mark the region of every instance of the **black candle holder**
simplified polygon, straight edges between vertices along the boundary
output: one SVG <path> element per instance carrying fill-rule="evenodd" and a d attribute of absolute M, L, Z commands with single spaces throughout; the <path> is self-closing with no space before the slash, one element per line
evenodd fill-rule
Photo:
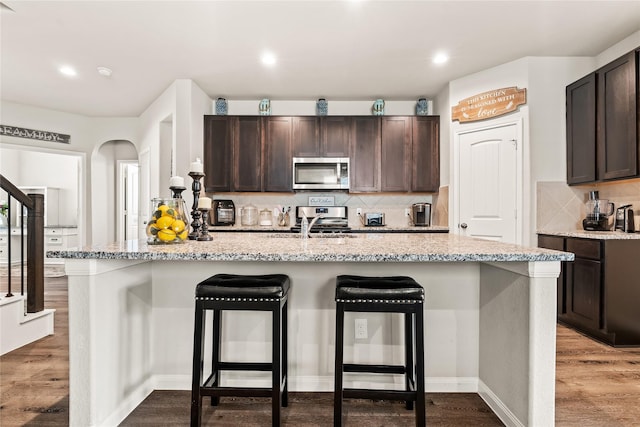
<path fill-rule="evenodd" d="M 201 187 L 200 179 L 206 175 L 201 172 L 189 172 L 189 176 L 193 179 L 192 187 L 193 197 L 194 195 L 191 214 L 192 218 L 191 226 L 192 230 L 189 236 L 189 240 L 197 240 L 200 234 L 199 231 L 203 223 L 200 220 L 201 213 L 198 209 L 198 203 Z"/>
<path fill-rule="evenodd" d="M 186 190 L 186 187 L 182 186 L 171 186 L 170 189 L 172 192 L 172 198 L 177 199 L 182 199 L 182 192 Z"/>
<path fill-rule="evenodd" d="M 203 225 L 201 226 L 199 235 L 196 240 L 199 241 L 210 241 L 213 239 L 212 238 L 209 234 L 208 228 L 207 223 L 208 225 L 208 218 L 209 210 L 211 209 L 205 208 L 201 208 L 197 209 L 202 213 L 203 222 L 202 220 Z"/>

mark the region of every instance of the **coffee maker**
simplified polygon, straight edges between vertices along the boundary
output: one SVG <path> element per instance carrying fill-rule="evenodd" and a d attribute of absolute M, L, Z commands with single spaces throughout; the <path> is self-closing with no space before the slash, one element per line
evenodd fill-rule
<path fill-rule="evenodd" d="M 586 203 L 586 217 L 583 221 L 583 226 L 584 230 L 593 231 L 610 231 L 611 227 L 609 224 L 609 218 L 614 212 L 614 204 L 605 199 L 600 199 L 598 191 L 589 191 L 589 199 Z"/>
<path fill-rule="evenodd" d="M 416 203 L 412 205 L 411 214 L 412 212 L 411 219 L 414 226 L 431 226 L 431 203 Z"/>

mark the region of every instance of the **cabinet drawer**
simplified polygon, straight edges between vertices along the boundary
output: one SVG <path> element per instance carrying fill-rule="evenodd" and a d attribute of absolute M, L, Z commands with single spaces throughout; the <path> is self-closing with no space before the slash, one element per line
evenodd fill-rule
<path fill-rule="evenodd" d="M 596 260 L 601 260 L 601 241 L 597 240 L 579 239 L 569 238 L 566 242 L 566 250 L 575 254 L 576 258 L 584 258 Z"/>
<path fill-rule="evenodd" d="M 0 244 L 6 244 L 7 242 L 7 237 L 5 236 L 0 236 Z"/>
<path fill-rule="evenodd" d="M 63 244 L 63 237 L 61 236 L 50 236 L 45 239 L 45 245 L 48 246 L 58 246 Z"/>
<path fill-rule="evenodd" d="M 565 251 L 564 244 L 564 237 L 545 235 L 538 235 L 538 247 L 543 248 L 561 251 Z"/>
<path fill-rule="evenodd" d="M 47 236 L 52 236 L 61 235 L 63 234 L 61 228 L 45 228 L 44 231 L 44 235 Z"/>

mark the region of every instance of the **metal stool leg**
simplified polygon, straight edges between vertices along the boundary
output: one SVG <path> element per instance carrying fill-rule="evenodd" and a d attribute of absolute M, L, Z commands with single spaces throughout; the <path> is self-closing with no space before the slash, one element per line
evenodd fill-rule
<path fill-rule="evenodd" d="M 344 315 L 345 309 L 344 304 L 340 303 L 337 303 L 336 312 L 336 331 L 335 335 L 336 339 L 335 346 L 335 361 L 334 384 L 334 427 L 342 427 L 343 394 L 343 362 L 344 328 Z"/>
<path fill-rule="evenodd" d="M 193 354 L 192 377 L 191 417 L 190 426 L 195 427 L 200 426 L 201 420 L 202 397 L 200 393 L 200 388 L 202 384 L 203 370 L 203 360 L 204 342 L 203 338 L 205 318 L 202 302 L 196 301 L 196 306 L 194 332 L 194 349 Z"/>

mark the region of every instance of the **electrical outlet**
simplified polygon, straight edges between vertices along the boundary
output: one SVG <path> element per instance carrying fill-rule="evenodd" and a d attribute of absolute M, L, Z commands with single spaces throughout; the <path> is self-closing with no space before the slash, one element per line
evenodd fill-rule
<path fill-rule="evenodd" d="M 367 323 L 367 319 L 355 319 L 355 339 L 367 339 L 368 337 Z"/>
<path fill-rule="evenodd" d="M 356 214 L 359 216 L 363 215 L 362 214 L 362 208 L 357 208 L 356 210 Z"/>

